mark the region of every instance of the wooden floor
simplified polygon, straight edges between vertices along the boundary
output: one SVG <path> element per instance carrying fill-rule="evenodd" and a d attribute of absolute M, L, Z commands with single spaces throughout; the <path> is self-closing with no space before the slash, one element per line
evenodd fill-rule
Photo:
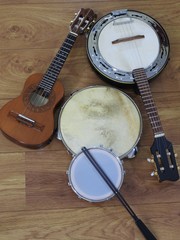
<path fill-rule="evenodd" d="M 72 158 L 61 141 L 57 140 L 55 135 L 50 144 L 41 149 L 33 150 L 19 146 L 9 140 L 0 131 L 0 240 L 34 240 L 38 239 L 57 240 L 106 240 L 140 240 L 144 239 L 132 219 L 115 197 L 108 201 L 97 203 L 90 203 L 78 198 L 69 186 L 66 173 Z M 159 21 L 166 31 L 169 37 L 171 47 L 169 63 L 157 78 L 151 81 L 150 85 L 167 138 L 173 143 L 176 153 L 180 155 L 180 34 L 179 30 L 180 20 L 180 5 L 178 0 L 165 1 L 161 0 L 151 1 L 125 0 L 119 1 L 95 0 L 91 1 L 63 0 L 0 0 L 0 108 L 10 100 L 19 95 L 27 77 L 33 73 L 40 72 L 44 73 L 67 35 L 69 31 L 69 23 L 74 17 L 74 13 L 81 8 L 91 8 L 98 14 L 98 19 L 113 10 L 124 9 L 131 9 L 144 12 Z M 150 147 L 153 141 L 152 130 L 140 97 L 134 93 L 133 88 L 121 89 L 132 97 L 140 109 L 143 120 L 143 131 L 138 145 L 139 151 L 135 159 L 124 159 L 125 178 L 121 189 L 122 193 L 135 212 L 144 222 L 159 240 L 180 240 L 180 181 L 173 182 L 167 181 L 159 183 L 156 177 L 151 177 L 150 173 L 154 170 L 153 164 L 149 164 L 145 159 L 150 156 Z M 109 85 L 93 71 L 88 60 L 86 52 L 86 38 L 85 35 L 78 37 L 66 62 L 60 74 L 59 78 L 65 89 L 65 101 L 73 91 L 92 85 Z"/>

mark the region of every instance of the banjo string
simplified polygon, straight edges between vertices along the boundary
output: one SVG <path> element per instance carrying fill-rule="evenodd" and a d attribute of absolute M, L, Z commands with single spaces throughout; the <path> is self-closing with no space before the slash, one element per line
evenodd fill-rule
<path fill-rule="evenodd" d="M 138 45 L 137 41 L 128 41 L 130 42 L 126 42 L 131 46 L 129 47 L 133 49 L 136 50 L 131 53 L 129 57 L 130 66 L 133 70 L 138 68 L 142 68 L 143 66 L 143 60 L 139 49 L 137 43 Z M 136 35 L 134 31 L 133 24 L 133 19 L 130 17 L 128 18 L 131 19 L 123 24 L 119 25 L 119 31 L 122 32 L 125 37 L 129 37 L 134 36 Z M 152 122 L 153 128 L 158 129 L 159 127 L 159 123 L 157 120 L 157 115 L 154 113 L 152 113 Z M 150 107 L 154 107 L 155 106 L 154 102 L 150 99 L 149 101 L 150 105 Z M 151 97 L 152 95 L 150 91 Z"/>

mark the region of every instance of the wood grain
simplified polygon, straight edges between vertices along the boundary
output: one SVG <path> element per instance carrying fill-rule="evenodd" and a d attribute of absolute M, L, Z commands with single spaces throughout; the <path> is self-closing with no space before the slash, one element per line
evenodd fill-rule
<path fill-rule="evenodd" d="M 114 239 L 126 240 L 133 239 L 142 240 L 144 239 L 134 224 L 133 220 L 126 214 L 125 210 L 118 206 L 106 207 L 100 207 L 96 206 L 92 208 L 86 208 L 50 210 L 11 212 L 3 213 L 0 220 L 1 226 L 1 236 L 2 240 L 9 239 L 16 237 L 17 240 L 40 239 L 68 239 L 66 240 L 75 239 L 81 240 L 88 239 L 94 240 L 105 239 L 109 239 L 116 240 Z M 146 206 L 148 205 L 142 205 L 139 211 L 139 206 L 135 206 L 134 209 L 149 227 L 152 231 L 156 231 L 157 239 L 166 239 L 167 235 L 169 240 L 177 240 L 180 233 L 179 227 L 178 216 L 176 209 L 180 207 L 179 203 L 172 203 L 171 207 L 167 204 L 157 204 Z M 168 209 L 168 215 L 166 214 Z"/>
<path fill-rule="evenodd" d="M 131 218 L 115 197 L 106 202 L 92 203 L 79 199 L 68 184 L 68 179 L 66 173 L 72 158 L 61 141 L 57 140 L 55 135 L 51 143 L 42 149 L 34 150 L 22 147 L 10 141 L 0 132 L 0 240 L 35 240 L 39 239 L 66 240 L 113 240 L 117 239 L 124 240 L 140 240 L 144 239 Z M 180 4 L 178 0 L 166 1 L 158 0 L 154 2 L 150 1 L 131 0 L 121 1 L 115 0 L 111 1 L 103 0 L 82 1 L 72 0 L 0 0 L 0 108 L 10 100 L 18 96 L 21 92 L 26 79 L 33 73 L 44 73 L 67 35 L 69 30 L 69 23 L 74 18 L 74 13 L 82 7 L 89 7 L 96 11 L 99 18 L 113 10 L 124 9 L 132 9 L 144 12 L 159 21 L 166 31 L 170 41 L 170 59 L 164 70 L 154 79 L 149 82 L 162 124 L 167 137 L 173 143 L 175 151 L 180 155 L 180 49 L 179 41 L 180 37 L 179 26 L 180 22 L 179 11 Z M 124 159 L 125 178 L 121 190 L 123 195 L 136 213 L 152 231 L 159 240 L 179 240 L 180 232 L 180 182 L 158 182 L 157 178 L 149 176 L 154 169 L 153 164 L 149 164 L 145 159 L 150 156 L 150 149 L 153 139 L 152 130 L 140 97 L 131 87 L 127 88 L 119 85 L 119 88 L 133 98 L 140 110 L 143 121 L 143 131 L 138 146 L 139 151 L 135 159 Z M 93 85 L 109 85 L 92 68 L 86 55 L 86 35 L 78 37 L 57 81 L 62 81 L 65 91 L 65 96 L 61 105 L 56 114 L 57 118 L 61 107 L 74 91 Z"/>

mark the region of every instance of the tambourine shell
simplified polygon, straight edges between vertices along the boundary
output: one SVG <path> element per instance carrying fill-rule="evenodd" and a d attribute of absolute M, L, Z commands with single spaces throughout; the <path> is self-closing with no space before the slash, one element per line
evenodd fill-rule
<path fill-rule="evenodd" d="M 58 139 L 62 140 L 69 152 L 76 155 L 81 151 L 82 146 L 90 147 L 103 145 L 104 147 L 108 149 L 112 148 L 117 155 L 121 158 L 126 157 L 137 144 L 140 138 L 142 130 L 142 118 L 139 110 L 135 103 L 128 95 L 116 88 L 105 86 L 91 86 L 75 92 L 65 103 L 60 111 L 58 125 Z"/>

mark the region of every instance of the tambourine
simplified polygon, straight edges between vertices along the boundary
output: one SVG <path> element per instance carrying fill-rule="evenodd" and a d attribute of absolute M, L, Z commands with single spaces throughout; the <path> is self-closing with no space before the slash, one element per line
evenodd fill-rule
<path fill-rule="evenodd" d="M 106 86 L 91 86 L 74 92 L 62 107 L 59 116 L 58 125 L 57 138 L 62 141 L 68 150 L 72 155 L 76 155 L 81 151 L 81 147 L 84 146 L 88 147 L 103 145 L 106 149 L 112 148 L 119 158 L 129 157 L 130 158 L 136 155 L 137 147 L 142 131 L 142 118 L 139 109 L 132 99 L 126 94 L 118 89 Z"/>
<path fill-rule="evenodd" d="M 144 68 L 147 76 L 148 80 L 154 77 L 161 72 L 167 63 L 169 58 L 169 42 L 167 34 L 160 24 L 153 18 L 141 12 L 129 10 L 117 10 L 109 13 L 97 21 L 89 33 L 87 40 L 87 54 L 90 61 L 95 70 L 107 79 L 117 83 L 134 84 L 134 79 L 132 73 L 133 70 L 139 68 Z"/>
<path fill-rule="evenodd" d="M 91 163 L 87 159 L 83 152 L 81 152 L 75 156 L 71 162 L 69 168 L 67 172 L 69 184 L 74 192 L 76 193 L 78 197 L 90 202 L 100 202 L 108 200 L 115 195 L 105 182 Z M 89 151 L 106 174 L 113 183 L 115 187 L 119 190 L 123 182 L 124 176 L 124 170 L 122 165 L 122 161 L 110 150 L 106 149 L 102 147 L 95 147 L 93 148 L 89 148 Z"/>

